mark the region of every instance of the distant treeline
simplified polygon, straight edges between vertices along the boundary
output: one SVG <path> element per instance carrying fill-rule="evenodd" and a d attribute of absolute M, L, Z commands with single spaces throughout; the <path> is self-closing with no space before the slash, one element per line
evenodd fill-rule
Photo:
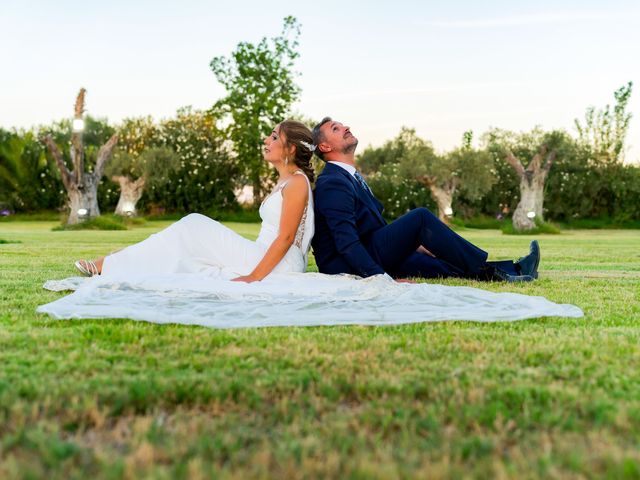
<path fill-rule="evenodd" d="M 367 148 L 359 155 L 358 162 L 375 194 L 384 203 L 388 217 L 394 217 L 418 206 L 437 207 L 430 184 L 453 187 L 451 206 L 455 217 L 469 218 L 480 215 L 508 216 L 519 201 L 519 178 L 505 159 L 508 151 L 527 163 L 543 145 L 557 153 L 545 186 L 545 219 L 564 222 L 578 219 L 607 218 L 620 222 L 640 219 L 640 167 L 622 162 L 622 151 L 600 142 L 598 150 L 587 138 L 574 137 L 563 131 L 546 132 L 538 128 L 524 134 L 494 129 L 480 136 L 477 148 L 472 147 L 471 132 L 466 133 L 461 147 L 443 154 L 437 153 L 429 142 L 419 138 L 412 129 L 403 129 L 396 138 L 377 148 Z M 87 169 L 91 170 L 98 148 L 115 132 L 119 133 L 119 144 L 98 189 L 100 207 L 103 212 L 114 211 L 122 186 L 116 180 L 122 176 L 133 179 L 144 176 L 149 179 L 137 207 L 146 213 L 160 213 L 201 211 L 215 214 L 239 209 L 234 191 L 251 181 L 243 165 L 243 158 L 236 154 L 211 113 L 183 109 L 173 118 L 157 123 L 147 117 L 127 120 L 114 126 L 104 120 L 87 117 L 84 136 Z M 6 213 L 65 209 L 67 198 L 55 163 L 41 141 L 44 135 L 51 134 L 69 162 L 70 121 L 64 121 L 30 130 L 0 130 L 0 210 Z M 262 178 L 266 189 L 272 179 L 267 172 Z"/>

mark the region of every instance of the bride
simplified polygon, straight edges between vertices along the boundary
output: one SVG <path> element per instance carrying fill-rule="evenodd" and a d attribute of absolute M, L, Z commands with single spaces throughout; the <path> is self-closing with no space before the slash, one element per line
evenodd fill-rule
<path fill-rule="evenodd" d="M 259 212 L 262 219 L 262 226 L 257 240 L 253 242 L 241 236 L 218 222 L 200 214 L 190 214 L 164 230 L 139 243 L 97 260 L 80 260 L 75 263 L 76 268 L 85 276 L 103 275 L 109 276 L 144 273 L 158 275 L 176 273 L 197 273 L 212 267 L 219 269 L 223 276 L 236 275 L 232 280 L 249 283 L 262 280 L 272 272 L 302 272 L 306 270 L 309 246 L 314 230 L 313 199 L 310 186 L 314 179 L 314 172 L 310 163 L 313 152 L 311 131 L 303 124 L 297 121 L 287 120 L 278 125 L 264 141 L 263 157 L 278 171 L 278 181 L 274 189 L 263 202 Z"/>
<path fill-rule="evenodd" d="M 139 243 L 99 259 L 77 261 L 76 266 L 87 278 L 76 277 L 45 282 L 44 288 L 55 291 L 76 290 L 72 293 L 36 309 L 57 318 L 126 318 L 157 323 L 175 323 L 224 328 L 279 326 L 344 325 L 350 324 L 381 325 L 456 320 L 468 320 L 484 322 L 510 321 L 547 316 L 582 317 L 583 313 L 578 307 L 553 303 L 544 298 L 513 293 L 496 293 L 469 287 L 455 287 L 424 283 L 420 284 L 398 283 L 387 275 L 376 275 L 363 279 L 350 275 L 328 275 L 317 273 L 305 273 L 310 242 L 314 232 L 313 199 L 310 186 L 314 176 L 310 163 L 314 147 L 310 131 L 301 123 L 288 120 L 278 125 L 264 141 L 264 159 L 276 168 L 280 178 L 274 189 L 264 200 L 260 208 L 262 223 L 259 235 L 255 242 L 246 239 L 218 222 L 199 214 L 190 214 L 164 230 Z"/>

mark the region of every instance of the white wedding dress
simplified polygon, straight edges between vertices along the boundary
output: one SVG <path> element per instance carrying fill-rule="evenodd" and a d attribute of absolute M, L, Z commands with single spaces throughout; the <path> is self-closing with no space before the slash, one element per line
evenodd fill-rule
<path fill-rule="evenodd" d="M 544 298 L 511 293 L 495 293 L 468 287 L 452 287 L 430 284 L 400 284 L 384 274 L 364 279 L 349 275 L 327 275 L 316 273 L 305 273 L 310 242 L 314 232 L 313 200 L 309 186 L 309 199 L 293 245 L 271 274 L 261 281 L 252 283 L 232 282 L 232 278 L 250 273 L 262 258 L 278 233 L 282 206 L 282 191 L 287 182 L 277 186 L 260 207 L 261 229 L 256 242 L 248 240 L 216 221 L 198 214 L 191 214 L 145 240 L 106 257 L 101 275 L 89 278 L 77 277 L 46 282 L 44 288 L 55 291 L 76 290 L 71 294 L 40 307 L 36 310 L 60 319 L 81 318 L 126 318 L 157 323 L 176 323 L 221 328 L 363 324 L 382 325 L 452 320 L 468 320 L 485 322 L 510 321 L 546 316 L 580 317 L 584 314 L 578 307 L 552 303 Z"/>
<path fill-rule="evenodd" d="M 106 257 L 103 264 L 101 277 L 135 278 L 141 275 L 148 276 L 160 276 L 184 274 L 201 274 L 211 277 L 229 280 L 236 277 L 249 274 L 260 261 L 278 234 L 283 200 L 282 191 L 287 182 L 278 185 L 263 202 L 259 211 L 262 222 L 259 235 L 255 242 L 245 238 L 218 222 L 200 214 L 191 214 L 158 233 L 139 243 Z M 306 206 L 293 244 L 284 257 L 274 269 L 273 273 L 305 272 L 307 266 L 309 246 L 314 233 L 313 197 L 309 184 L 309 200 Z M 307 178 L 301 171 L 299 174 Z"/>

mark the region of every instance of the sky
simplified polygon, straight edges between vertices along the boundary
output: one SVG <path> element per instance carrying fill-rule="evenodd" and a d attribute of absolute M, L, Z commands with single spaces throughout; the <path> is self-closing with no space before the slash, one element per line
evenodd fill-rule
<path fill-rule="evenodd" d="M 296 70 L 302 94 L 294 110 L 316 120 L 328 115 L 350 126 L 362 146 L 379 145 L 396 136 L 402 126 L 411 127 L 442 151 L 459 145 L 464 131 L 473 130 L 477 138 L 492 126 L 521 132 L 539 125 L 546 129 L 563 128 L 575 134 L 574 119 L 583 117 L 586 107 L 614 104 L 613 92 L 630 81 L 635 83 L 629 109 L 634 116 L 628 138 L 627 161 L 640 161 L 640 2 L 615 0 L 461 1 L 336 1 L 332 0 L 260 2 L 256 1 L 144 0 L 80 1 L 0 0 L 0 127 L 28 127 L 72 116 L 74 99 L 80 87 L 87 88 L 87 113 L 117 122 L 126 117 L 151 115 L 158 119 L 171 116 L 180 107 L 208 108 L 225 93 L 208 66 L 213 57 L 229 54 L 241 40 L 253 42 L 279 34 L 284 16 L 293 15 L 303 24 Z"/>

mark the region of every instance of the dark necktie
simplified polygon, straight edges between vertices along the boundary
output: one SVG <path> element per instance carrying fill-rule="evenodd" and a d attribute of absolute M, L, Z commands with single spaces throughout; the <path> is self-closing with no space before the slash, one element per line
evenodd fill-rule
<path fill-rule="evenodd" d="M 373 196 L 373 194 L 363 177 L 361 176 L 359 172 L 356 171 L 354 174 L 355 179 L 356 179 L 363 189 L 367 192 L 372 196 Z"/>

